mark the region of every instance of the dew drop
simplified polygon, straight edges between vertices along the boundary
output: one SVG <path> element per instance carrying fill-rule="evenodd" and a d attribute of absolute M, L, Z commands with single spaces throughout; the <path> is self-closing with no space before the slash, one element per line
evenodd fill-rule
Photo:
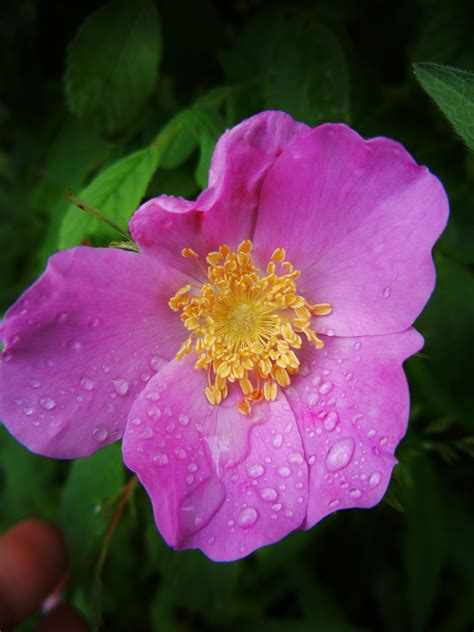
<path fill-rule="evenodd" d="M 390 297 L 391 293 L 391 288 L 390 286 L 386 286 L 383 291 L 383 294 L 384 298 L 388 299 Z"/>
<path fill-rule="evenodd" d="M 125 396 L 128 392 L 129 388 L 129 384 L 128 383 L 124 378 L 119 377 L 114 379 L 112 381 L 114 389 L 117 394 L 121 396 Z"/>
<path fill-rule="evenodd" d="M 165 466 L 168 462 L 168 458 L 166 454 L 161 452 L 158 452 L 153 458 L 154 463 L 161 467 L 161 466 Z"/>
<path fill-rule="evenodd" d="M 330 432 L 334 430 L 337 425 L 339 421 L 339 417 L 337 412 L 331 411 L 325 418 L 323 424 L 325 429 Z"/>
<path fill-rule="evenodd" d="M 183 413 L 179 415 L 178 420 L 179 424 L 183 426 L 187 426 L 189 422 L 189 416 Z"/>
<path fill-rule="evenodd" d="M 56 404 L 56 402 L 51 398 L 47 396 L 41 398 L 39 404 L 40 402 L 41 407 L 46 410 L 50 410 L 54 408 Z"/>
<path fill-rule="evenodd" d="M 282 466 L 278 468 L 278 474 L 283 478 L 288 478 L 291 474 L 291 469 L 288 467 L 286 466 Z"/>
<path fill-rule="evenodd" d="M 350 437 L 346 437 L 335 442 L 330 448 L 325 461 L 327 469 L 332 472 L 340 470 L 348 466 L 352 458 L 355 447 L 355 441 Z"/>
<path fill-rule="evenodd" d="M 263 488 L 260 492 L 261 499 L 267 502 L 272 502 L 276 500 L 278 496 L 278 492 L 273 488 L 269 487 L 265 487 L 267 488 Z"/>
<path fill-rule="evenodd" d="M 193 474 L 188 474 L 190 475 L 187 475 L 185 480 L 188 485 L 191 485 L 194 481 L 195 480 Z"/>
<path fill-rule="evenodd" d="M 288 457 L 288 461 L 293 464 L 301 464 L 305 461 L 304 460 L 301 454 L 297 452 L 293 452 L 295 453 L 291 453 Z"/>
<path fill-rule="evenodd" d="M 368 483 L 371 488 L 375 488 L 376 487 L 380 484 L 381 480 L 382 477 L 380 472 L 376 471 L 376 472 L 371 473 L 368 480 Z"/>
<path fill-rule="evenodd" d="M 196 463 L 190 463 L 187 468 L 189 472 L 191 472 L 195 473 L 198 469 L 198 467 Z"/>
<path fill-rule="evenodd" d="M 321 397 L 317 393 L 313 392 L 315 393 L 311 393 L 308 398 L 308 404 L 311 408 L 315 406 L 319 400 L 320 398 Z"/>
<path fill-rule="evenodd" d="M 134 417 L 130 422 L 132 425 L 137 426 L 141 425 L 142 422 L 140 418 L 138 417 Z"/>
<path fill-rule="evenodd" d="M 30 416 L 33 412 L 34 411 L 33 407 L 29 406 L 27 407 L 25 407 L 23 411 L 26 416 Z"/>
<path fill-rule="evenodd" d="M 332 390 L 333 386 L 332 382 L 326 381 L 319 387 L 319 392 L 322 394 L 327 394 Z"/>
<path fill-rule="evenodd" d="M 146 426 L 143 431 L 141 435 L 141 438 L 145 439 L 149 439 L 153 437 L 153 429 L 148 426 Z"/>
<path fill-rule="evenodd" d="M 186 457 L 186 452 L 184 449 L 180 448 L 179 448 L 175 450 L 175 454 L 178 460 L 184 460 Z"/>
<path fill-rule="evenodd" d="M 377 432 L 376 430 L 372 428 L 373 429 L 368 430 L 367 435 L 368 438 L 371 438 L 375 436 Z"/>
<path fill-rule="evenodd" d="M 97 426 L 99 427 L 94 428 L 92 434 L 93 438 L 98 442 L 102 442 L 106 440 L 108 436 L 108 432 L 106 428 L 102 426 Z"/>
<path fill-rule="evenodd" d="M 261 464 L 256 464 L 249 466 L 247 469 L 249 477 L 254 479 L 257 478 L 261 477 L 264 473 L 265 469 L 264 468 Z"/>
<path fill-rule="evenodd" d="M 332 509 L 337 507 L 340 503 L 341 502 L 337 499 L 334 499 L 329 502 L 328 507 Z"/>
<path fill-rule="evenodd" d="M 362 495 L 360 490 L 356 488 L 350 490 L 349 495 L 353 498 L 360 498 L 361 496 Z"/>
<path fill-rule="evenodd" d="M 361 348 L 361 344 L 360 342 L 356 342 L 354 345 L 354 347 L 357 351 L 358 350 Z"/>
<path fill-rule="evenodd" d="M 81 386 L 84 390 L 89 391 L 93 390 L 94 386 L 94 382 L 89 378 L 87 377 L 83 377 L 80 381 Z"/>
<path fill-rule="evenodd" d="M 40 383 L 39 380 L 36 379 L 32 379 L 30 383 L 31 387 L 36 389 L 40 387 Z"/>
<path fill-rule="evenodd" d="M 333 329 L 329 329 L 326 331 L 326 335 L 330 337 L 331 337 L 335 335 L 335 331 Z"/>
<path fill-rule="evenodd" d="M 279 448 L 282 446 L 283 442 L 283 438 L 282 434 L 276 434 L 273 438 L 272 443 L 274 447 L 278 449 Z"/>
<path fill-rule="evenodd" d="M 237 519 L 239 526 L 243 528 L 248 528 L 253 526 L 256 522 L 258 518 L 258 513 L 256 509 L 252 507 L 247 507 L 241 511 Z"/>
<path fill-rule="evenodd" d="M 155 355 L 150 358 L 149 362 L 150 366 L 153 371 L 158 372 L 163 365 L 164 363 L 162 359 L 159 356 Z"/>

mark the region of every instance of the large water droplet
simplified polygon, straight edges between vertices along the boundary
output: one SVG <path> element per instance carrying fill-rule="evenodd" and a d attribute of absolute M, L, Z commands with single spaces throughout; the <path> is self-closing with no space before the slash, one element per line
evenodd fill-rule
<path fill-rule="evenodd" d="M 331 447 L 325 459 L 326 466 L 329 471 L 338 471 L 348 466 L 352 458 L 355 447 L 355 441 L 350 437 L 346 437 L 335 442 Z"/>
<path fill-rule="evenodd" d="M 219 479 L 212 477 L 204 480 L 195 487 L 182 501 L 179 514 L 182 535 L 187 536 L 195 534 L 208 524 L 225 500 L 225 488 Z"/>
<path fill-rule="evenodd" d="M 108 436 L 108 431 L 105 427 L 101 426 L 97 426 L 99 427 L 94 428 L 92 434 L 93 438 L 98 442 L 102 442 L 106 440 Z"/>
<path fill-rule="evenodd" d="M 119 377 L 114 379 L 112 381 L 114 389 L 117 394 L 121 396 L 125 396 L 128 393 L 129 387 L 128 381 L 123 378 Z"/>
<path fill-rule="evenodd" d="M 237 519 L 239 526 L 243 528 L 249 528 L 253 526 L 256 522 L 258 518 L 258 513 L 256 509 L 252 507 L 245 507 L 240 513 Z"/>
<path fill-rule="evenodd" d="M 51 397 L 45 396 L 40 399 L 40 404 L 42 408 L 46 410 L 50 410 L 54 408 L 56 404 L 56 402 Z"/>

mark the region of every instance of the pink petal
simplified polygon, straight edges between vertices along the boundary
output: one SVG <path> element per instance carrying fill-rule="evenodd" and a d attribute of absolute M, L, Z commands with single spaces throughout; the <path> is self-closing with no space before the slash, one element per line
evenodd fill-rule
<path fill-rule="evenodd" d="M 142 252 L 156 255 L 170 265 L 191 274 L 196 274 L 195 262 L 180 258 L 180 253 L 183 247 L 190 247 L 203 256 L 225 243 L 235 248 L 241 241 L 251 236 L 263 178 L 279 154 L 298 137 L 309 129 L 305 125 L 295 122 L 286 113 L 270 111 L 256 115 L 224 133 L 216 145 L 209 174 L 209 187 L 193 202 L 165 195 L 153 199 L 141 206 L 131 219 L 130 230 Z"/>
<path fill-rule="evenodd" d="M 275 247 L 285 247 L 288 259 L 303 272 L 299 285 L 302 292 L 312 302 L 333 304 L 333 313 L 321 322 L 321 333 L 334 331 L 338 336 L 378 334 L 402 331 L 411 325 L 427 301 L 434 287 L 435 275 L 431 254 L 431 248 L 446 224 L 448 212 L 448 202 L 442 185 L 426 168 L 418 166 L 402 146 L 383 137 L 365 141 L 345 125 L 326 124 L 315 128 L 288 147 L 270 170 L 263 184 L 254 241 L 256 247 L 265 263 Z"/>
<path fill-rule="evenodd" d="M 154 259 L 125 251 L 81 247 L 56 254 L 50 260 L 46 271 L 33 286 L 26 291 L 6 314 L 2 327 L 5 348 L 0 367 L 0 414 L 8 430 L 32 451 L 58 458 L 69 458 L 87 455 L 122 436 L 131 404 L 146 382 L 166 361 L 173 357 L 185 337 L 181 322 L 167 305 L 167 300 L 187 281 L 183 274 L 163 267 Z"/>
<path fill-rule="evenodd" d="M 304 461 L 300 435 L 286 399 L 281 395 L 272 405 L 263 402 L 256 406 L 250 417 L 242 416 L 235 407 L 238 394 L 233 392 L 221 406 L 210 406 L 204 396 L 207 374 L 193 368 L 193 359 L 189 357 L 181 362 L 171 362 L 152 379 L 132 407 L 123 442 L 123 452 L 126 465 L 137 473 L 151 497 L 157 526 L 168 544 L 178 549 L 199 548 L 211 559 L 223 561 L 244 557 L 257 548 L 278 540 L 301 526 L 306 512 L 307 492 L 307 467 Z"/>
<path fill-rule="evenodd" d="M 305 527 L 309 528 L 328 514 L 336 510 L 353 507 L 371 507 L 379 502 L 385 493 L 395 463 L 394 452 L 406 429 L 409 411 L 409 393 L 402 365 L 403 360 L 421 348 L 424 339 L 413 328 L 402 333 L 356 338 L 325 338 L 324 350 L 309 351 L 303 367 L 304 377 L 297 377 L 285 392 L 297 420 L 304 445 L 306 460 L 309 465 L 310 492 Z"/>

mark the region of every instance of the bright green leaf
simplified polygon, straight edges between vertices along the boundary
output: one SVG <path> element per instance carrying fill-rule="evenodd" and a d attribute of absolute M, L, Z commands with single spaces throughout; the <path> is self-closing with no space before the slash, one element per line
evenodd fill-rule
<path fill-rule="evenodd" d="M 154 146 L 136 152 L 120 160 L 100 173 L 78 196 L 88 204 L 97 208 L 111 220 L 126 230 L 128 220 L 139 204 L 158 165 L 159 159 L 159 152 Z M 63 249 L 79 245 L 84 240 L 93 237 L 95 241 L 102 243 L 119 238 L 117 234 L 94 218 L 83 213 L 75 207 L 71 205 L 65 214 L 60 231 L 59 248 Z"/>
<path fill-rule="evenodd" d="M 157 13 L 152 0 L 113 0 L 88 17 L 78 31 L 68 50 L 66 79 L 66 89 L 70 110 L 81 118 L 95 121 L 108 134 L 118 133 L 135 120 L 155 88 L 161 51 L 161 36 Z"/>
<path fill-rule="evenodd" d="M 414 67 L 415 75 L 424 89 L 433 99 L 449 120 L 457 132 L 471 149 L 474 150 L 474 73 L 433 63 L 416 63 Z"/>

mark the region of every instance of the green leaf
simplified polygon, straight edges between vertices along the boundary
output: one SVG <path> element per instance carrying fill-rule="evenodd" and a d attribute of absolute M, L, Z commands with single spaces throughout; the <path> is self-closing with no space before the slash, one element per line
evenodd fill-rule
<path fill-rule="evenodd" d="M 445 257 L 440 255 L 436 258 L 437 282 L 434 295 L 415 325 L 426 339 L 422 357 L 416 356 L 410 359 L 406 366 L 412 379 L 414 400 L 422 400 L 423 409 L 430 410 L 433 415 L 445 414 L 462 422 L 469 424 L 464 411 L 471 409 L 473 400 L 471 371 L 472 355 L 469 345 L 472 335 L 472 324 L 474 320 L 474 280 L 468 268 Z"/>
<path fill-rule="evenodd" d="M 96 207 L 111 220 L 126 230 L 128 220 L 139 204 L 158 165 L 159 159 L 159 152 L 154 146 L 138 151 L 122 159 L 103 171 L 77 196 L 90 205 Z M 103 243 L 119 237 L 116 233 L 93 218 L 83 213 L 74 206 L 70 205 L 64 217 L 60 231 L 59 248 L 63 249 L 79 245 L 83 240 L 93 238 L 94 242 Z"/>
<path fill-rule="evenodd" d="M 414 65 L 415 75 L 421 85 L 433 99 L 451 123 L 457 132 L 464 140 L 471 150 L 474 150 L 474 73 L 433 63 L 418 63 Z"/>
<path fill-rule="evenodd" d="M 404 502 L 406 509 L 405 531 L 403 545 L 406 584 L 413 631 L 426 630 L 425 626 L 430 614 L 435 597 L 444 555 L 444 529 L 442 509 L 443 505 L 439 490 L 440 486 L 436 472 L 427 461 L 420 460 L 413 465 L 410 473 L 411 481 L 407 481 Z"/>
<path fill-rule="evenodd" d="M 78 459 L 72 463 L 62 494 L 60 510 L 60 522 L 65 534 L 73 570 L 79 572 L 90 573 L 97 560 L 99 549 L 113 514 L 114 504 L 124 483 L 124 470 L 119 446 L 115 444 L 107 447 L 85 459 Z"/>
<path fill-rule="evenodd" d="M 192 109 L 186 109 L 178 114 L 170 120 L 160 132 L 157 137 L 154 144 L 161 152 L 160 167 L 168 169 L 173 169 L 181 165 L 188 159 L 198 146 L 199 136 L 196 127 Z"/>
<path fill-rule="evenodd" d="M 156 87 L 158 65 L 161 54 L 161 35 L 157 12 L 152 0 L 113 0 L 88 17 L 78 31 L 68 49 L 66 77 L 66 93 L 71 111 L 81 118 L 95 121 L 106 134 L 112 135 L 122 130 L 135 120 Z"/>
<path fill-rule="evenodd" d="M 264 78 L 264 107 L 268 109 L 280 109 L 289 113 L 296 119 L 312 125 L 328 121 L 350 121 L 350 91 L 348 67 L 342 47 L 334 33 L 317 21 L 303 19 L 296 17 L 289 20 L 282 19 L 276 24 L 274 33 L 267 51 Z"/>
<path fill-rule="evenodd" d="M 54 483 L 55 476 L 60 468 L 60 464 L 56 461 L 32 453 L 12 437 L 0 424 L 0 517 L 0 527 L 6 527 L 19 520 L 34 517 L 42 517 L 51 518 L 50 503 L 51 493 Z"/>

